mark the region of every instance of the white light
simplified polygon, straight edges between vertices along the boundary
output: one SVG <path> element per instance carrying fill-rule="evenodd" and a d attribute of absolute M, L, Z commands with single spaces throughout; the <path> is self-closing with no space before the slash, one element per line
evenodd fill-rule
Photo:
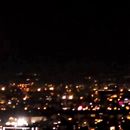
<path fill-rule="evenodd" d="M 61 97 L 63 98 L 61 99 L 66 99 L 66 95 L 65 95 Z"/>
<path fill-rule="evenodd" d="M 27 121 L 23 118 L 19 118 L 17 121 L 17 126 L 21 126 L 26 125 L 27 126 L 28 125 Z"/>
<path fill-rule="evenodd" d="M 39 110 L 40 110 L 40 107 L 36 108 Z"/>
<path fill-rule="evenodd" d="M 23 100 L 27 100 L 28 97 L 26 95 L 23 99 Z"/>
<path fill-rule="evenodd" d="M 122 103 L 122 107 L 125 107 L 124 103 L 123 105 Z"/>
<path fill-rule="evenodd" d="M 57 125 L 57 122 L 53 122 L 54 125 Z"/>
<path fill-rule="evenodd" d="M 62 123 L 60 122 L 62 121 L 58 121 L 58 124 Z"/>
<path fill-rule="evenodd" d="M 49 90 L 53 91 L 54 89 L 54 87 L 50 87 Z"/>
<path fill-rule="evenodd" d="M 43 109 L 46 110 L 48 108 L 44 107 Z"/>
<path fill-rule="evenodd" d="M 81 96 L 80 99 L 81 100 L 85 97 Z"/>
<path fill-rule="evenodd" d="M 11 123 L 9 122 L 4 123 L 7 125 L 11 125 Z"/>
<path fill-rule="evenodd" d="M 111 126 L 110 129 L 111 130 L 115 130 L 115 126 Z"/>
<path fill-rule="evenodd" d="M 27 80 L 26 78 L 26 81 L 30 81 L 29 77 Z"/>
<path fill-rule="evenodd" d="M 91 101 L 90 104 L 91 105 L 92 105 Z"/>
<path fill-rule="evenodd" d="M 41 88 L 38 88 L 37 91 L 40 92 L 41 90 Z"/>
<path fill-rule="evenodd" d="M 61 109 L 66 110 L 69 108 L 65 107 Z"/>
<path fill-rule="evenodd" d="M 80 106 L 78 107 L 78 111 L 80 111 L 84 108 L 81 106 Z"/>
<path fill-rule="evenodd" d="M 30 122 L 35 123 L 35 121 L 33 120 Z"/>
<path fill-rule="evenodd" d="M 123 89 L 120 89 L 120 92 L 123 92 Z"/>
<path fill-rule="evenodd" d="M 29 108 L 25 107 L 24 110 L 27 110 Z"/>
<path fill-rule="evenodd" d="M 12 102 L 10 101 L 8 101 L 8 104 L 12 104 Z"/>
<path fill-rule="evenodd" d="M 107 90 L 109 88 L 106 86 L 105 85 L 104 90 Z"/>
<path fill-rule="evenodd" d="M 69 95 L 68 99 L 71 100 L 73 99 L 73 95 Z"/>
<path fill-rule="evenodd" d="M 5 87 L 2 87 L 1 90 L 4 91 L 5 91 Z"/>
<path fill-rule="evenodd" d="M 53 130 L 56 130 L 56 127 L 53 127 Z"/>
<path fill-rule="evenodd" d="M 108 107 L 107 110 L 112 110 L 112 108 L 110 107 Z"/>
<path fill-rule="evenodd" d="M 73 119 L 70 117 L 67 119 L 70 121 Z"/>

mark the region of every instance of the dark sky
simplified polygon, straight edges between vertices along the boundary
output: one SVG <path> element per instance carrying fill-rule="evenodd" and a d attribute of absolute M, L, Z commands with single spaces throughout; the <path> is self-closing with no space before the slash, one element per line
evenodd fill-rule
<path fill-rule="evenodd" d="M 81 63 L 88 62 L 109 62 L 111 63 L 116 62 L 121 63 L 126 63 L 130 61 L 130 52 L 129 37 L 130 31 L 129 10 L 127 6 L 115 6 L 110 3 L 104 3 L 104 7 L 101 3 L 93 3 L 85 2 L 87 3 L 71 1 L 70 3 L 61 3 L 54 1 L 49 3 L 39 4 L 32 3 L 25 5 L 21 5 L 20 3 L 16 6 L 3 6 L 5 7 L 0 13 L 0 63 L 20 63 L 24 62 L 29 63 L 33 63 L 37 62 L 42 63 L 48 62 L 52 65 L 55 61 L 59 64 L 71 62 L 76 62 Z"/>

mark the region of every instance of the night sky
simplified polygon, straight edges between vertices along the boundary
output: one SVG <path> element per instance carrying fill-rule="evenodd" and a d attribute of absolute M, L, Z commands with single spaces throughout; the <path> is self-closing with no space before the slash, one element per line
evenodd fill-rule
<path fill-rule="evenodd" d="M 16 6 L 8 6 L 4 5 L 4 9 L 0 13 L 0 56 L 1 70 L 5 69 L 6 70 L 19 69 L 21 65 L 26 66 L 27 64 L 32 67 L 37 64 L 43 66 L 50 66 L 49 69 L 55 68 L 54 66 L 62 67 L 62 70 L 66 65 L 71 64 L 70 66 L 79 66 L 74 70 L 83 71 L 82 68 L 85 68 L 86 64 L 96 64 L 100 62 L 102 64 L 107 64 L 108 66 L 112 64 L 121 65 L 125 65 L 129 64 L 130 58 L 130 54 L 129 35 L 130 30 L 129 11 L 127 6 L 115 6 L 109 3 L 104 3 L 103 7 L 101 3 L 85 3 L 72 1 L 68 4 L 69 3 L 61 3 L 55 1 L 41 4 L 32 3 L 25 5 L 21 5 L 20 3 Z"/>

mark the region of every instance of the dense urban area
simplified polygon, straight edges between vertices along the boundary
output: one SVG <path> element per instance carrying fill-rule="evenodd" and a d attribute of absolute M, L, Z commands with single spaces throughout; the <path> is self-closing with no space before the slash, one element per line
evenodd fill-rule
<path fill-rule="evenodd" d="M 34 73 L 23 74 L 22 72 L 17 74 L 17 78 L 7 83 L 1 83 L 0 86 L 0 129 L 4 130 L 7 129 L 29 129 L 36 130 L 40 129 L 47 130 L 104 130 L 127 130 L 130 125 L 130 86 L 129 81 L 130 75 L 123 76 L 121 81 L 119 81 L 115 78 L 105 78 L 101 80 L 97 79 L 92 76 L 88 76 L 84 77 L 86 82 L 82 83 L 46 83 L 40 81 L 40 74 Z"/>

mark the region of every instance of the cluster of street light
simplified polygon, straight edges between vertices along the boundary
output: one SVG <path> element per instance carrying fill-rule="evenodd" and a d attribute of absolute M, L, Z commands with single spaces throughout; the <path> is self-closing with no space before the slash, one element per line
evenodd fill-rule
<path fill-rule="evenodd" d="M 43 113 L 52 112 L 60 112 L 58 116 L 60 115 L 61 116 L 63 112 L 64 113 L 71 112 L 79 113 L 88 112 L 90 117 L 95 119 L 94 120 L 94 125 L 97 125 L 104 121 L 103 118 L 103 113 L 107 113 L 115 111 L 120 112 L 128 111 L 128 115 L 125 118 L 130 121 L 129 110 L 130 112 L 130 90 L 129 88 L 116 83 L 100 83 L 96 80 L 90 81 L 93 79 L 90 77 L 88 78 L 89 82 L 88 83 L 80 84 L 66 84 L 46 83 L 40 84 L 36 83 L 29 78 L 26 79 L 26 82 L 18 83 L 13 82 L 6 86 L 2 85 L 0 87 L 0 111 L 10 111 L 8 110 L 18 111 L 20 110 L 28 114 L 39 113 L 42 115 Z M 96 127 L 91 128 L 89 122 L 89 118 L 86 119 L 81 122 L 80 121 L 82 116 L 80 117 L 74 117 L 69 115 L 65 115 L 65 119 L 69 122 L 74 122 L 75 120 L 75 125 L 73 125 L 73 129 L 79 129 L 83 127 L 89 126 L 91 130 L 92 129 L 95 130 Z M 24 124 L 22 125 L 29 125 L 25 122 L 24 118 L 20 119 L 19 119 L 12 117 L 6 122 L 6 125 L 10 125 L 19 126 L 19 122 L 23 122 Z M 57 119 L 52 122 L 52 129 L 54 130 L 58 130 L 58 129 L 62 123 L 61 119 Z M 100 118 L 95 116 L 96 111 L 100 116 Z M 38 80 L 35 74 L 36 80 L 37 82 Z M 48 120 L 47 116 L 45 121 L 47 121 Z M 112 125 L 111 129 L 114 128 Z"/>

